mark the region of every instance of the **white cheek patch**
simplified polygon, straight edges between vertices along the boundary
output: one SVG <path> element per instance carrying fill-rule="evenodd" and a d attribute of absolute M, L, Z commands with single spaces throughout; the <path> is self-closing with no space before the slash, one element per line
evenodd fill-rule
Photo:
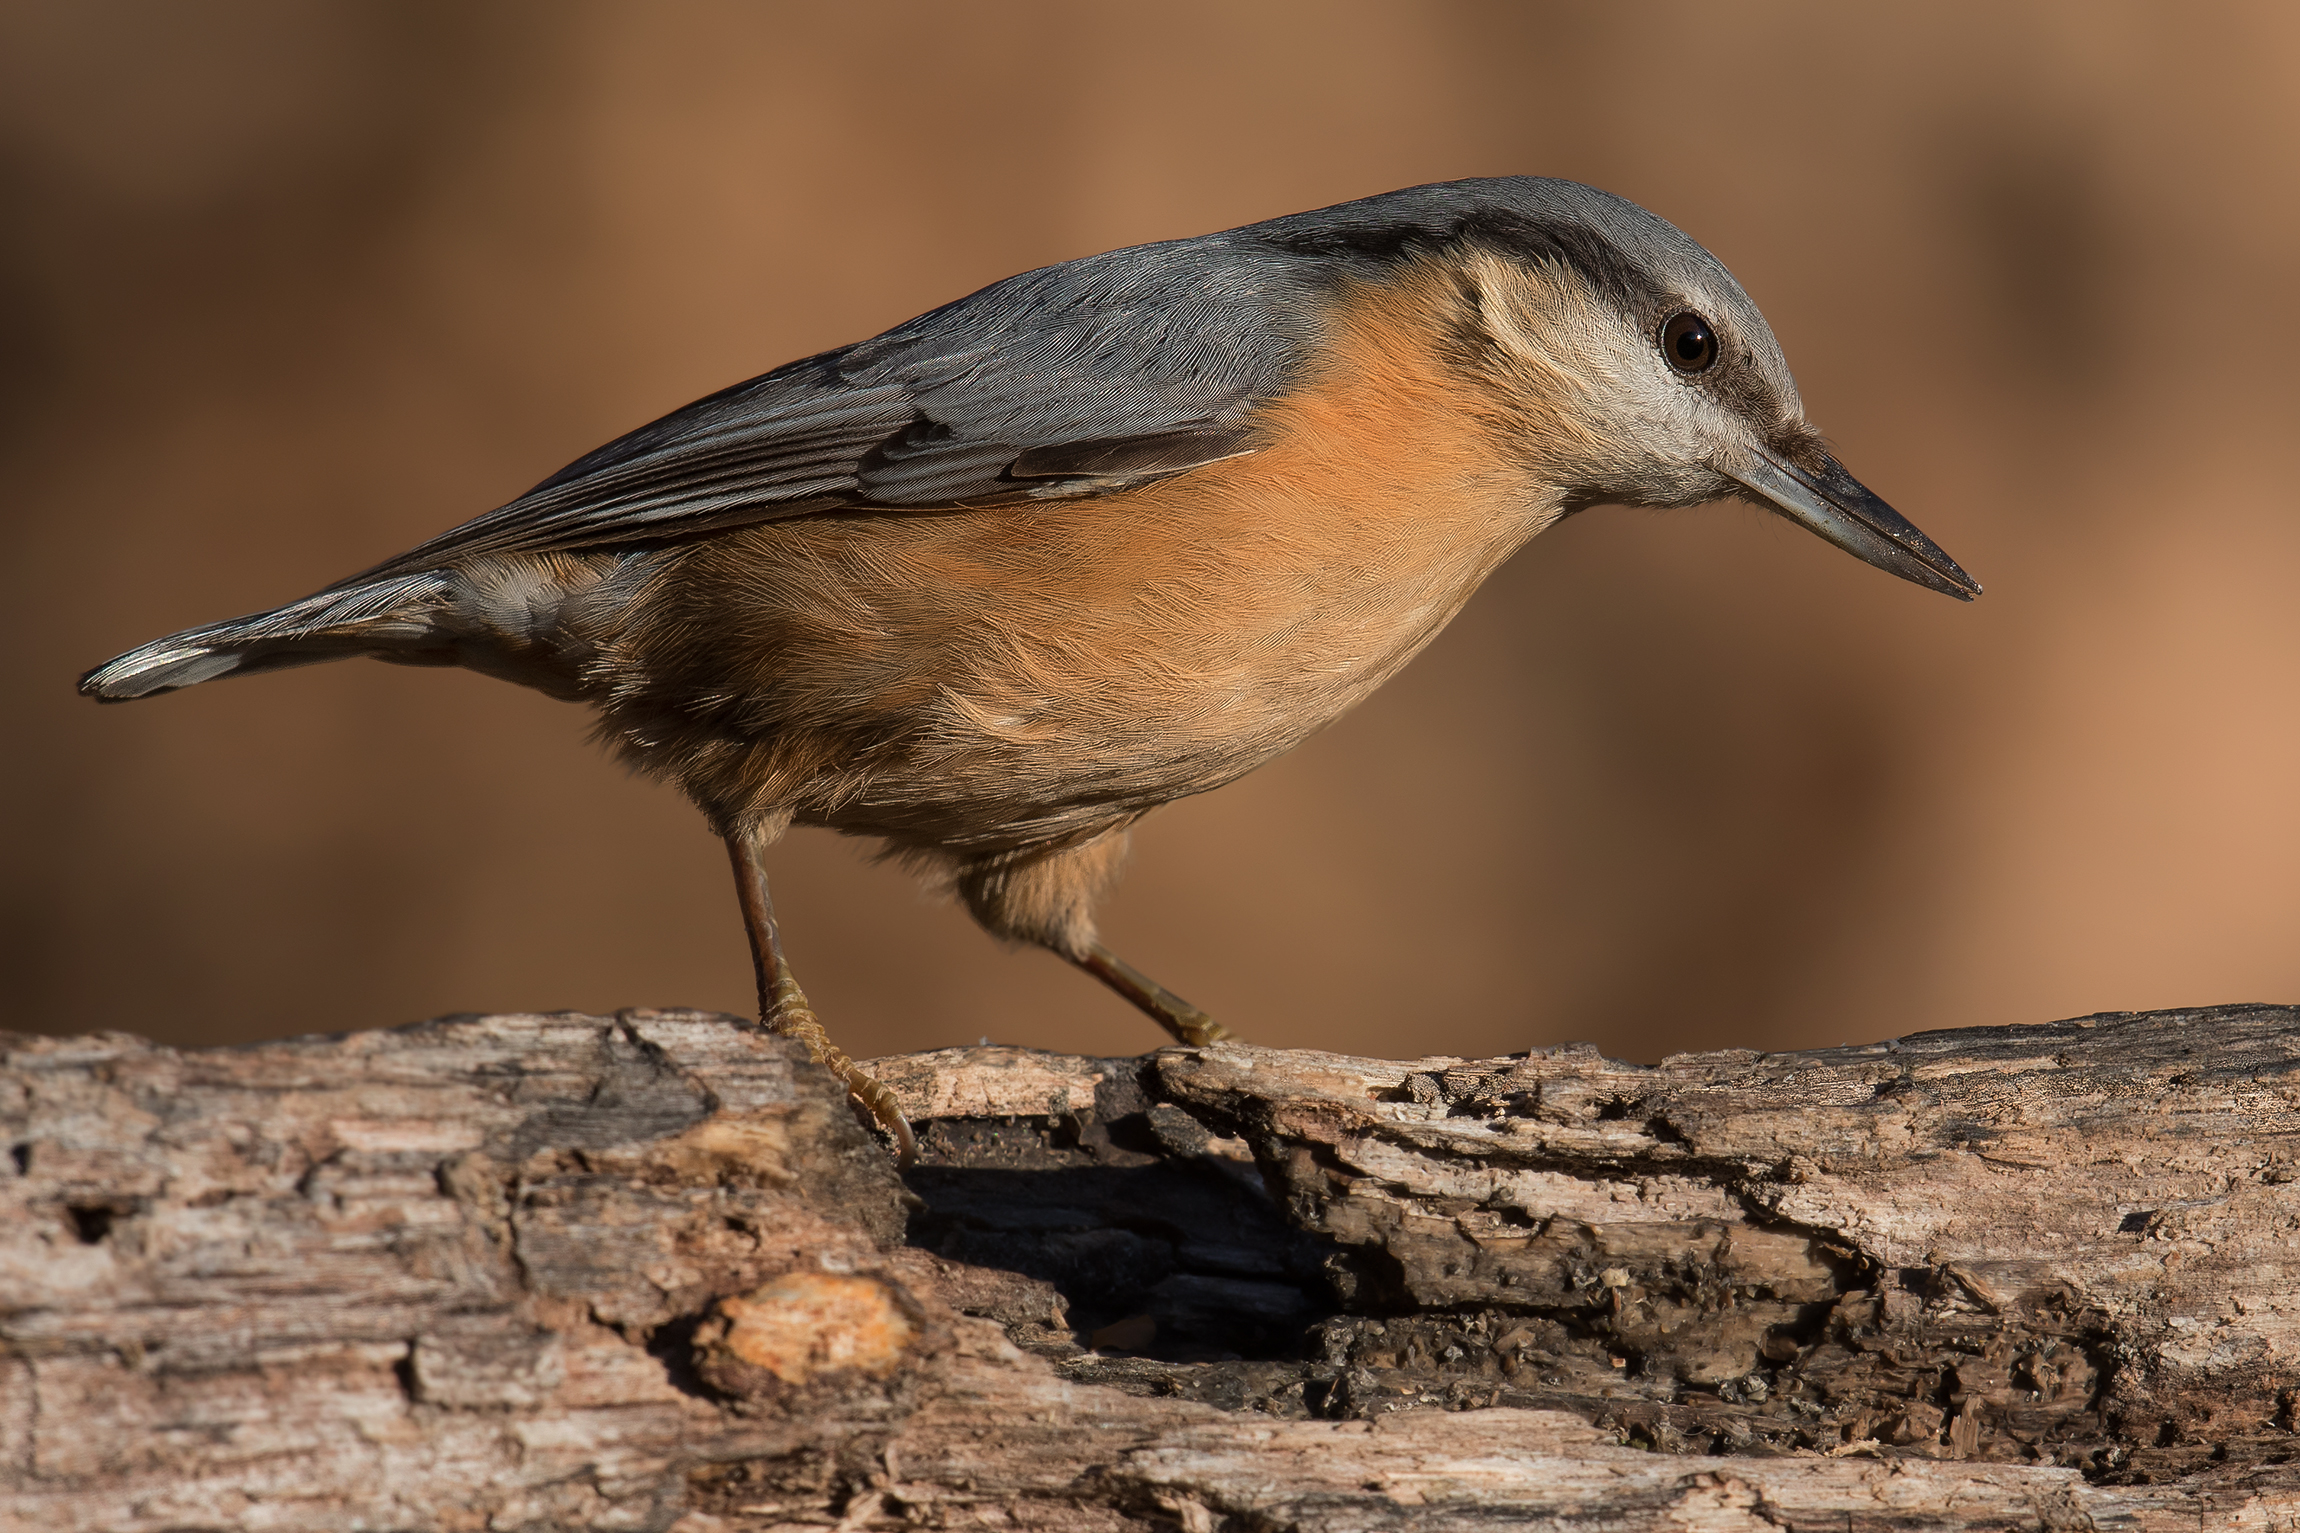
<path fill-rule="evenodd" d="M 1653 504 L 1687 504 L 1719 495 L 1722 481 L 1709 465 L 1723 453 L 1740 454 L 1750 430 L 1728 407 L 1669 366 L 1657 341 L 1565 268 L 1529 269 L 1484 256 L 1471 261 L 1468 273 L 1478 285 L 1482 321 L 1529 407 L 1562 422 L 1579 447 L 1572 455 L 1588 481 L 1613 496 Z"/>
<path fill-rule="evenodd" d="M 1481 318 L 1495 344 L 1520 368 L 1537 371 L 1581 391 L 1615 373 L 1617 362 L 1611 332 L 1624 328 L 1563 266 L 1536 272 L 1488 255 L 1478 255 L 1469 262 L 1469 273 L 1479 286 Z"/>

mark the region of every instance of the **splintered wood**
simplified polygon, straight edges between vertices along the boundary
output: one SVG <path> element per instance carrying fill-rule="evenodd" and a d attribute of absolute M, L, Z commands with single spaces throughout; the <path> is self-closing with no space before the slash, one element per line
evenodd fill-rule
<path fill-rule="evenodd" d="M 1500 1524 L 1670 1529 L 2300 1528 L 2300 1010 L 2243 1007 L 1956 1032 L 1799 1054 L 1714 1053 L 1637 1068 L 1572 1048 L 1494 1060 L 1397 1063 L 1227 1045 L 1108 1060 L 982 1047 L 875 1062 L 920 1128 L 922 1163 L 902 1179 L 804 1054 L 729 1018 L 670 1012 L 453 1019 L 395 1031 L 180 1053 L 125 1036 L 5 1039 L 0 1126 L 0 1527 L 53 1530 L 376 1529 L 1488 1529 Z"/>

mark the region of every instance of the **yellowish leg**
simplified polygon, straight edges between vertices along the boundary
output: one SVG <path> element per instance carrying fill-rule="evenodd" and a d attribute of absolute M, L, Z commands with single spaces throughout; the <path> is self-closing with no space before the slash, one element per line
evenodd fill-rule
<path fill-rule="evenodd" d="M 771 1032 L 797 1039 L 807 1047 L 813 1060 L 823 1065 L 893 1138 L 899 1164 L 907 1166 L 916 1160 L 916 1140 L 892 1093 L 831 1043 L 795 980 L 781 948 L 760 850 L 754 839 L 738 832 L 724 837 L 730 855 L 754 962 L 762 1024 Z"/>
<path fill-rule="evenodd" d="M 1229 1037 L 1228 1030 L 1204 1012 L 1157 984 L 1097 942 L 1073 962 L 1099 979 L 1156 1020 L 1178 1040 L 1186 1044 L 1203 1046 Z"/>

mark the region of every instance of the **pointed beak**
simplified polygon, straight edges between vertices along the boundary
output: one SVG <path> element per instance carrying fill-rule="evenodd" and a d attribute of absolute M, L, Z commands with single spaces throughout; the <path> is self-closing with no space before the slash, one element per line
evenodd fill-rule
<path fill-rule="evenodd" d="M 1819 470 L 1801 467 L 1760 447 L 1737 465 L 1718 464 L 1720 470 L 1743 485 L 1758 503 L 1778 511 L 1869 564 L 1937 592 L 1970 602 L 1982 588 L 1925 534 L 1851 476 L 1834 458 L 1821 453 Z"/>

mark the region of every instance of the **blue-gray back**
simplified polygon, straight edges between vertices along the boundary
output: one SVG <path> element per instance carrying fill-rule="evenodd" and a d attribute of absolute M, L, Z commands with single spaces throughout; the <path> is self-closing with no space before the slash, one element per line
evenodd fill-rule
<path fill-rule="evenodd" d="M 1204 236 L 1113 251 L 1019 274 L 857 344 L 801 360 L 682 408 L 581 458 L 524 495 L 356 578 L 399 576 L 482 554 L 654 542 L 773 518 L 839 508 L 898 510 L 1107 493 L 1251 449 L 1250 411 L 1301 377 L 1315 346 L 1323 300 L 1346 277 L 1376 278 L 1408 256 L 1468 237 L 1569 266 L 1623 305 L 1643 303 L 1661 274 L 1723 269 L 1677 230 L 1631 203 L 1577 183 L 1521 177 L 1437 183 Z"/>

